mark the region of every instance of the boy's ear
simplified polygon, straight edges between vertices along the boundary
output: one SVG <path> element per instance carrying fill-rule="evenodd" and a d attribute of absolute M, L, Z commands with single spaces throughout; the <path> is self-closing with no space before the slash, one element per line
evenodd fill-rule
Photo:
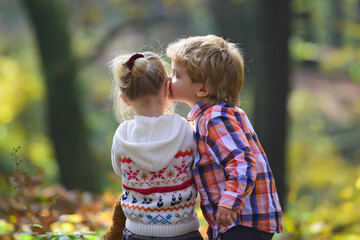
<path fill-rule="evenodd" d="M 197 97 L 202 98 L 203 98 L 207 97 L 210 93 L 210 87 L 204 84 L 203 86 L 198 89 L 196 95 L 197 93 Z"/>
<path fill-rule="evenodd" d="M 131 106 L 131 104 L 129 100 L 124 94 L 120 93 L 120 98 L 124 101 L 127 106 Z"/>

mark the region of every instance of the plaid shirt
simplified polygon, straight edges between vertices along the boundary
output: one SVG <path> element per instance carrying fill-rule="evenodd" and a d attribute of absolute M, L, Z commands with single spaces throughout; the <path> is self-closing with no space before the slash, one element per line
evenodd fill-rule
<path fill-rule="evenodd" d="M 199 150 L 194 160 L 193 173 L 201 198 L 201 207 L 203 214 L 209 225 L 208 232 L 209 239 L 218 239 L 221 233 L 236 225 L 243 225 L 267 232 L 282 232 L 282 212 L 273 176 L 265 153 L 248 118 L 243 110 L 225 104 L 221 104 L 208 107 L 205 102 L 199 102 L 191 111 L 188 116 L 189 121 L 194 121 L 194 136 Z M 228 227 L 217 227 L 215 217 L 219 206 L 238 211 L 237 221 Z"/>

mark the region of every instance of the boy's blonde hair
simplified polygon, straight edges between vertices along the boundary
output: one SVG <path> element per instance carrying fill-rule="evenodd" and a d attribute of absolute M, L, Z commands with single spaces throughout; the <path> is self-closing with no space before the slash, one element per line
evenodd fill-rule
<path fill-rule="evenodd" d="M 120 122 L 125 119 L 124 114 L 127 111 L 121 99 L 120 95 L 121 93 L 126 96 L 130 100 L 135 100 L 137 97 L 149 95 L 157 95 L 161 87 L 166 82 L 167 72 L 163 62 L 157 54 L 150 52 L 141 53 L 143 57 L 136 58 L 132 63 L 130 69 L 127 64 L 128 60 L 135 55 L 127 54 L 121 55 L 112 60 L 111 66 L 113 77 L 113 102 L 114 112 L 117 120 Z"/>
<path fill-rule="evenodd" d="M 244 67 L 242 54 L 236 44 L 226 41 L 222 38 L 214 35 L 208 35 L 206 36 L 200 36 L 185 38 L 170 44 L 167 48 L 167 54 L 172 60 L 182 65 L 192 81 L 198 83 L 202 83 L 210 86 L 210 90 L 209 99 L 215 104 L 225 102 L 233 106 L 239 105 L 240 93 L 242 89 L 244 78 Z"/>

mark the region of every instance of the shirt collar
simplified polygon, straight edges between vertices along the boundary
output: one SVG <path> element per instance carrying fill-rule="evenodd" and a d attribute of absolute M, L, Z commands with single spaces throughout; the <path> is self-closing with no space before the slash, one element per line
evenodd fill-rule
<path fill-rule="evenodd" d="M 191 109 L 191 110 L 188 115 L 188 120 L 190 121 L 194 121 L 195 119 L 200 113 L 205 111 L 208 107 L 206 103 L 204 102 L 206 101 L 202 101 L 198 103 Z"/>

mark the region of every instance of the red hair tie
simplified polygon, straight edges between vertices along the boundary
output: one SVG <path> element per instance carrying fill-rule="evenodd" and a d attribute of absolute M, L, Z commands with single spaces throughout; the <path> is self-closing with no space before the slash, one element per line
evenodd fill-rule
<path fill-rule="evenodd" d="M 141 54 L 138 53 L 134 54 L 127 60 L 125 64 L 126 64 L 126 65 L 129 69 L 131 71 L 134 65 L 134 63 L 136 59 L 144 57 L 144 55 L 142 54 Z"/>

